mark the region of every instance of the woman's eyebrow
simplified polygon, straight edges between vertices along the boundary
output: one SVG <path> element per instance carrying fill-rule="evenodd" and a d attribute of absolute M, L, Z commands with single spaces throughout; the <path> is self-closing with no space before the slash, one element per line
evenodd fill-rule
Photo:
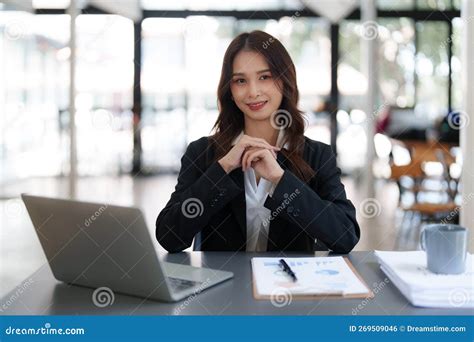
<path fill-rule="evenodd" d="M 245 76 L 245 73 L 241 72 L 237 72 L 239 73 L 233 73 L 232 76 Z M 272 70 L 268 69 L 266 69 L 258 71 L 255 73 L 260 74 L 265 72 L 269 72 Z"/>

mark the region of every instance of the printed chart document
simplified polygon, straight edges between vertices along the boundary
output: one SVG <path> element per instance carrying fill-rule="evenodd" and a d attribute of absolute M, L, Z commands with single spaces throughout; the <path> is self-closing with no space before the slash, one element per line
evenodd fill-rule
<path fill-rule="evenodd" d="M 360 298 L 373 297 L 373 294 L 361 278 L 357 273 L 348 259 L 341 257 L 314 257 L 292 258 L 283 258 L 293 271 L 296 275 L 298 281 L 294 282 L 288 274 L 282 270 L 279 261 L 281 258 L 252 258 L 252 265 L 254 288 L 254 297 L 257 299 L 267 299 L 282 292 L 297 296 L 311 298 L 321 296 L 332 296 L 346 298 Z"/>

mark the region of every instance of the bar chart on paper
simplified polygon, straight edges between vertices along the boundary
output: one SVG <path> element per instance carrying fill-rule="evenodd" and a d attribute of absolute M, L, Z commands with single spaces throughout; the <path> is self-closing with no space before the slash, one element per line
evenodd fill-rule
<path fill-rule="evenodd" d="M 252 265 L 254 285 L 254 296 L 258 299 L 267 299 L 278 293 L 287 293 L 295 296 L 310 297 L 324 296 L 349 297 L 369 297 L 373 296 L 361 277 L 357 273 L 348 260 L 342 257 L 315 257 L 311 258 L 285 258 L 286 263 L 288 264 L 297 276 L 296 282 L 282 269 L 279 262 L 279 258 L 252 258 Z"/>

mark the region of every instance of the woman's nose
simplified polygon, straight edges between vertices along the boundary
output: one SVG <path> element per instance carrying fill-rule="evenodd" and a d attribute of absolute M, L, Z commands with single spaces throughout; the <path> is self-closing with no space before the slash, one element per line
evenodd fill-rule
<path fill-rule="evenodd" d="M 251 99 L 253 99 L 259 96 L 260 95 L 260 91 L 258 86 L 256 82 L 249 82 L 248 93 L 248 97 Z"/>

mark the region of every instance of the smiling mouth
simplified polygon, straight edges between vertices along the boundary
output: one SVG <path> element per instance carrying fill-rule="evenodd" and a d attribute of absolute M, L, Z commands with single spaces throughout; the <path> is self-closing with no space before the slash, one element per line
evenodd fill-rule
<path fill-rule="evenodd" d="M 261 102 L 250 103 L 246 105 L 252 110 L 255 111 L 257 111 L 263 108 L 268 101 L 259 101 Z"/>

